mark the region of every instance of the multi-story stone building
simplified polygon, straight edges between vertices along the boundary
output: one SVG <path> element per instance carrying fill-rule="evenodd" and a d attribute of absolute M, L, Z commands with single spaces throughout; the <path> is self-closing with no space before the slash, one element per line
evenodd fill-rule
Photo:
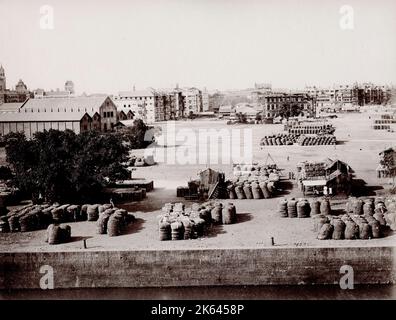
<path fill-rule="evenodd" d="M 165 120 L 175 120 L 180 119 L 184 117 L 184 100 L 182 91 L 176 84 L 176 88 L 172 88 L 158 89 L 157 92 L 162 96 L 163 102 L 164 114 Z"/>
<path fill-rule="evenodd" d="M 152 89 L 144 90 L 138 90 L 119 92 L 118 96 L 114 96 L 114 101 L 117 106 L 117 110 L 126 112 L 131 111 L 134 113 L 135 117 L 141 119 L 147 123 L 152 123 L 160 121 L 176 120 L 184 117 L 184 103 L 183 90 L 176 88 L 174 89 L 168 89 L 156 90 Z"/>
<path fill-rule="evenodd" d="M 117 106 L 117 110 L 127 112 L 130 110 L 134 113 L 136 118 L 142 120 L 147 123 L 152 123 L 165 120 L 164 99 L 163 94 L 160 93 L 151 88 L 146 90 L 139 90 L 127 91 L 119 92 L 118 96 L 114 96 L 114 102 Z"/>
<path fill-rule="evenodd" d="M 202 100 L 202 91 L 196 88 L 191 87 L 193 88 L 186 88 L 182 89 L 182 93 L 184 102 L 184 107 L 186 117 L 187 116 L 191 114 L 196 114 L 203 111 Z"/>
<path fill-rule="evenodd" d="M 336 92 L 335 97 L 337 103 L 339 104 L 343 107 L 348 107 L 352 106 L 357 105 L 358 100 L 358 96 L 357 91 L 355 86 L 347 85 L 341 85 L 336 88 Z"/>
<path fill-rule="evenodd" d="M 273 93 L 264 96 L 261 100 L 261 104 L 263 105 L 263 113 L 264 117 L 268 119 L 272 119 L 277 116 L 286 117 L 301 115 L 306 116 L 314 116 L 316 112 L 316 99 L 307 94 L 303 93 Z"/>
<path fill-rule="evenodd" d="M 378 86 L 371 83 L 364 83 L 357 86 L 357 90 L 358 102 L 359 106 L 370 105 L 378 105 L 386 103 L 390 100 L 391 94 L 391 89 L 387 86 L 381 85 L 383 86 Z"/>
<path fill-rule="evenodd" d="M 332 88 L 331 89 L 327 88 L 325 89 L 313 87 L 306 87 L 306 92 L 311 96 L 316 98 L 317 104 L 317 108 L 323 110 L 329 110 L 327 111 L 334 110 L 334 109 L 336 105 L 336 90 Z"/>
<path fill-rule="evenodd" d="M 28 91 L 27 87 L 22 80 L 23 79 L 20 79 L 15 87 L 15 91 L 18 93 L 24 94 L 28 93 Z"/>
<path fill-rule="evenodd" d="M 206 89 L 203 91 L 202 92 L 202 111 L 205 112 L 210 111 L 209 104 L 209 94 Z"/>
<path fill-rule="evenodd" d="M 377 86 L 370 83 L 358 84 L 356 83 L 352 85 L 339 85 L 328 88 L 310 87 L 306 87 L 305 92 L 314 97 L 316 97 L 318 109 L 324 111 L 331 111 L 346 110 L 356 108 L 360 106 L 375 104 L 385 104 L 390 98 L 390 89 L 386 86 Z"/>

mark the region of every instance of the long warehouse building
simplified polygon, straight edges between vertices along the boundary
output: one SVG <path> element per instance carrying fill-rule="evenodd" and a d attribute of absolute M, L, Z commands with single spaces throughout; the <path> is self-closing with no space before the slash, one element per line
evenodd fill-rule
<path fill-rule="evenodd" d="M 40 132 L 51 129 L 62 130 L 70 129 L 77 133 L 92 130 L 110 131 L 117 124 L 118 118 L 117 109 L 110 97 L 104 96 L 100 97 L 83 97 L 61 98 L 37 99 L 29 99 L 18 107 L 14 104 L 11 108 L 4 104 L 0 106 L 0 135 L 5 135 L 11 132 L 19 132 L 23 131 L 28 138 L 32 137 L 35 132 Z"/>

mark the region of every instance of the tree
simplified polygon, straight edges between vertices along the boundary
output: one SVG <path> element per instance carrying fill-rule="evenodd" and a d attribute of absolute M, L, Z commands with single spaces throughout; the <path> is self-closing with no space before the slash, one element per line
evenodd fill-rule
<path fill-rule="evenodd" d="M 97 198 L 104 187 L 117 180 L 129 178 L 129 173 L 123 163 L 127 161 L 128 150 L 119 134 L 109 133 L 102 133 L 95 131 L 85 132 L 77 135 L 72 131 L 49 130 L 42 132 L 37 132 L 31 140 L 27 140 L 23 133 L 13 133 L 6 136 L 6 157 L 14 173 L 13 184 L 34 200 L 38 199 L 40 194 L 46 201 L 73 202 L 86 201 Z"/>
<path fill-rule="evenodd" d="M 283 118 L 287 118 L 297 116 L 301 114 L 302 110 L 300 106 L 298 105 L 292 105 L 288 103 L 284 103 L 279 109 L 278 114 L 280 116 Z"/>
<path fill-rule="evenodd" d="M 192 120 L 196 118 L 196 117 L 193 111 L 190 111 L 188 115 L 188 119 Z"/>
<path fill-rule="evenodd" d="M 152 139 L 153 138 L 149 137 L 150 131 L 151 128 L 146 125 L 141 119 L 135 119 L 132 127 L 127 127 L 123 132 L 123 136 L 126 142 L 128 142 L 130 150 L 131 149 L 138 149 L 147 147 L 151 142 L 152 144 Z"/>
<path fill-rule="evenodd" d="M 238 123 L 247 123 L 247 121 L 246 114 L 244 114 L 241 112 L 240 112 L 236 114 L 238 121 Z"/>
<path fill-rule="evenodd" d="M 0 166 L 0 180 L 9 180 L 13 178 L 13 176 L 12 172 L 10 168 L 6 166 Z"/>

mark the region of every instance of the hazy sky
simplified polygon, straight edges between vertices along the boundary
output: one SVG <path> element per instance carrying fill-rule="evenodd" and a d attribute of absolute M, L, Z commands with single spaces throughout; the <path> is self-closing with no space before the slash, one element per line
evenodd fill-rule
<path fill-rule="evenodd" d="M 173 0 L 144 1 L 108 0 L 83 1 L 71 0 L 0 0 L 0 61 L 6 69 L 8 87 L 14 86 L 21 77 L 29 88 L 62 88 L 66 79 L 73 80 L 77 91 L 114 93 L 130 89 L 135 83 L 137 90 L 149 87 L 170 87 L 178 83 L 182 86 L 206 87 L 210 89 L 224 89 L 252 87 L 255 82 L 270 82 L 275 87 L 301 88 L 308 84 L 327 85 L 357 81 L 372 81 L 378 83 L 396 83 L 396 0 L 343 0 L 238 1 L 214 0 L 179 1 Z M 47 4 L 54 8 L 54 30 L 44 30 L 40 28 L 40 7 Z M 354 8 L 354 30 L 343 30 L 340 26 L 340 7 L 346 4 Z"/>

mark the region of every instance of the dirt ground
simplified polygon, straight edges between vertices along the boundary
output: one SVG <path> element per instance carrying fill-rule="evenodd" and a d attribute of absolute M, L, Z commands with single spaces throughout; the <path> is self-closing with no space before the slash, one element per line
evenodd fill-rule
<path fill-rule="evenodd" d="M 238 212 L 238 224 L 211 227 L 206 237 L 194 240 L 172 241 L 158 241 L 157 217 L 161 208 L 165 202 L 181 201 L 176 196 L 176 186 L 185 185 L 189 179 L 195 179 L 199 171 L 208 167 L 224 171 L 227 177 L 231 177 L 232 164 L 188 164 L 184 165 L 160 163 L 150 167 L 137 168 L 133 173 L 133 177 L 150 179 L 154 180 L 154 190 L 148 194 L 145 200 L 120 206 L 135 214 L 137 221 L 121 236 L 112 238 L 105 235 L 97 235 L 95 222 L 70 223 L 72 230 L 72 242 L 65 244 L 50 246 L 45 243 L 45 231 L 9 234 L 0 234 L 0 252 L 29 251 L 54 251 L 83 250 L 83 239 L 86 239 L 88 250 L 148 250 L 223 248 L 253 248 L 270 247 L 272 236 L 277 247 L 336 246 L 396 246 L 396 233 L 389 233 L 385 238 L 368 240 L 317 240 L 313 227 L 313 218 L 299 219 L 280 218 L 276 210 L 279 198 L 260 200 L 233 200 Z M 226 126 L 225 121 L 209 120 L 200 120 L 176 122 L 176 130 L 189 128 L 196 132 L 200 129 L 252 129 L 253 160 L 264 163 L 269 152 L 278 166 L 285 169 L 285 176 L 290 171 L 294 171 L 297 162 L 305 160 L 320 160 L 326 157 L 343 160 L 354 169 L 357 179 L 362 179 L 374 193 L 381 194 L 389 185 L 388 179 L 377 179 L 375 170 L 378 164 L 378 153 L 385 148 L 396 145 L 396 134 L 384 131 L 376 131 L 370 128 L 372 115 L 369 113 L 341 114 L 335 119 L 330 120 L 336 128 L 336 136 L 340 142 L 335 146 L 279 146 L 259 147 L 259 141 L 265 135 L 283 131 L 283 125 L 238 125 Z M 284 197 L 302 197 L 295 184 L 292 189 L 286 191 Z M 332 207 L 341 210 L 344 206 L 345 200 L 332 200 Z M 183 142 L 163 149 L 177 151 L 183 149 Z M 136 150 L 135 155 L 142 155 L 145 150 Z M 205 155 L 205 150 L 198 149 L 198 154 Z M 184 201 L 188 207 L 191 202 Z M 224 199 L 224 203 L 230 202 Z"/>

